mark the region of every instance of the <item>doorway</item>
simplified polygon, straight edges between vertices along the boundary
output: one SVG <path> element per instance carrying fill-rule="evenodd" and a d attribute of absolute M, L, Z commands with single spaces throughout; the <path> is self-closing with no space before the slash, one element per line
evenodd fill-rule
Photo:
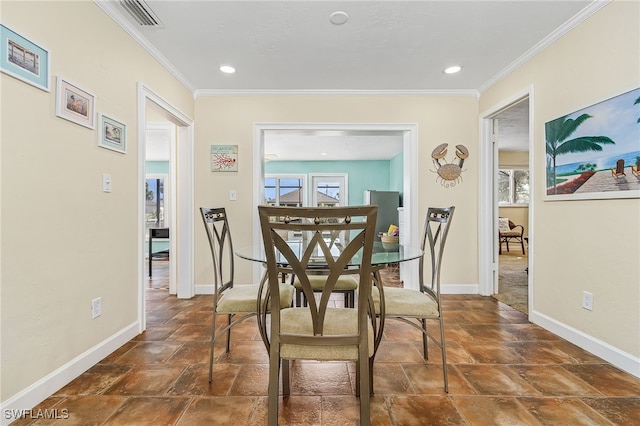
<path fill-rule="evenodd" d="M 417 124 L 361 124 L 309 123 L 255 123 L 254 128 L 254 156 L 253 160 L 254 172 L 254 205 L 260 205 L 265 201 L 264 187 L 265 163 L 267 156 L 265 150 L 265 132 L 295 132 L 302 135 L 327 133 L 325 134 L 341 135 L 357 133 L 375 137 L 386 132 L 401 135 L 403 156 L 399 166 L 402 171 L 403 212 L 400 222 L 405 230 L 401 235 L 403 244 L 418 246 L 416 232 L 411 231 L 419 229 L 418 220 L 417 185 L 410 183 L 418 181 L 417 128 Z M 417 262 L 406 262 L 401 269 L 401 280 L 410 285 L 417 286 L 418 268 Z M 260 230 L 256 209 L 253 219 L 254 227 L 253 234 L 254 241 L 260 241 Z M 322 150 L 318 150 L 318 156 L 324 156 L 325 144 L 311 144 L 307 142 L 304 146 L 310 150 L 322 145 Z M 291 144 L 290 151 L 300 151 L 301 143 L 299 138 Z M 253 272 L 255 280 L 259 280 L 262 273 L 260 266 L 256 265 Z M 342 148 L 345 154 L 347 147 L 343 143 Z"/>
<path fill-rule="evenodd" d="M 175 166 L 176 127 L 172 122 L 165 121 L 161 122 L 147 122 L 146 127 L 145 190 L 145 228 L 146 266 L 147 288 L 168 288 L 170 294 L 176 294 L 175 262 L 171 262 L 171 255 L 172 213 L 175 209 L 175 193 L 172 182 Z M 162 119 L 155 110 L 151 109 L 147 118 Z"/>
<path fill-rule="evenodd" d="M 493 297 L 519 311 L 528 314 L 528 254 L 526 244 L 528 236 L 530 183 L 529 174 L 529 99 L 527 97 L 510 105 L 493 117 L 495 138 L 498 148 L 496 194 L 497 205 L 495 206 L 499 220 L 499 232 L 508 232 L 500 235 L 513 235 L 498 240 L 497 274 Z"/>
<path fill-rule="evenodd" d="M 479 199 L 479 285 L 480 294 L 487 295 L 500 294 L 500 262 L 498 232 L 498 218 L 502 215 L 516 216 L 517 211 L 526 210 L 526 218 L 522 219 L 529 242 L 525 247 L 526 261 L 522 268 L 523 282 L 527 286 L 524 290 L 526 295 L 525 310 L 530 313 L 533 303 L 533 271 L 531 267 L 533 260 L 532 252 L 533 228 L 534 177 L 532 156 L 533 148 L 532 115 L 533 89 L 530 87 L 481 114 L 480 184 Z M 511 169 L 524 168 L 528 169 L 528 206 L 514 206 L 510 213 L 501 212 L 499 204 L 498 178 L 501 167 L 507 169 L 512 165 Z M 517 131 L 524 140 L 518 142 L 518 148 L 508 147 L 511 143 L 509 132 L 516 132 L 515 125 L 520 127 Z M 517 122 L 509 122 L 518 110 L 520 114 Z M 521 248 L 518 243 L 516 247 L 509 247 L 514 253 Z M 503 153 L 512 151 L 516 153 L 506 160 L 510 156 Z M 501 148 L 503 152 L 501 165 Z M 520 160 L 513 160 L 519 156 Z"/>
<path fill-rule="evenodd" d="M 171 155 L 171 163 L 169 175 L 170 195 L 171 205 L 168 209 L 171 215 L 167 218 L 163 218 L 172 232 L 169 241 L 170 261 L 170 287 L 175 287 L 175 293 L 178 298 L 191 298 L 195 293 L 193 263 L 193 230 L 194 226 L 193 189 L 193 120 L 156 94 L 143 84 L 138 83 L 138 196 L 139 225 L 138 256 L 139 262 L 138 285 L 138 320 L 141 332 L 146 329 L 145 298 L 146 293 L 145 278 L 145 235 L 146 225 L 145 204 L 146 196 L 145 192 L 147 148 L 146 144 L 147 134 L 147 125 L 151 122 L 171 123 L 175 137 L 174 151 Z"/>

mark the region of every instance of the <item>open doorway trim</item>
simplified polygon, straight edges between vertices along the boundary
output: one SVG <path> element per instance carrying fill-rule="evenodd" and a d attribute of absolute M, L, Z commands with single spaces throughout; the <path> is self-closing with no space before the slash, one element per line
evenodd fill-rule
<path fill-rule="evenodd" d="M 534 219 L 535 175 L 533 166 L 534 146 L 533 122 L 534 100 L 533 86 L 530 86 L 501 101 L 480 114 L 479 186 L 478 243 L 479 267 L 479 291 L 481 295 L 492 295 L 494 291 L 497 272 L 498 246 L 497 213 L 496 184 L 496 178 L 498 166 L 497 157 L 497 150 L 494 146 L 493 123 L 493 117 L 510 106 L 526 98 L 529 98 L 529 157 L 530 189 L 528 229 L 529 235 L 534 236 Z M 529 313 L 532 313 L 533 301 L 533 277 L 535 270 L 533 266 L 533 252 L 534 238 L 529 241 L 528 303 Z"/>
<path fill-rule="evenodd" d="M 415 235 L 418 229 L 418 184 L 417 124 L 354 123 L 254 123 L 253 167 L 254 175 L 253 187 L 254 205 L 262 205 L 264 198 L 263 188 L 264 170 L 264 132 L 270 130 L 339 131 L 400 131 L 403 135 L 403 201 L 406 244 L 418 246 L 418 241 Z M 418 273 L 417 262 L 406 262 L 401 272 L 401 278 L 407 283 L 417 285 L 417 279 Z M 253 240 L 257 243 L 261 241 L 257 208 L 253 213 Z M 254 265 L 253 276 L 257 283 L 264 269 L 259 265 Z"/>
<path fill-rule="evenodd" d="M 159 96 L 139 81 L 138 86 L 138 265 L 138 316 L 141 332 L 146 329 L 145 300 L 144 255 L 144 195 L 146 148 L 146 108 L 149 101 L 153 103 L 168 113 L 171 119 L 177 127 L 176 160 L 171 162 L 172 166 L 171 174 L 175 176 L 176 181 L 174 187 L 177 193 L 171 224 L 172 234 L 171 239 L 177 241 L 172 246 L 180 256 L 170 256 L 176 259 L 176 286 L 178 298 L 191 298 L 195 293 L 194 279 L 193 238 L 194 217 L 193 158 L 194 154 L 193 125 L 193 120 Z"/>

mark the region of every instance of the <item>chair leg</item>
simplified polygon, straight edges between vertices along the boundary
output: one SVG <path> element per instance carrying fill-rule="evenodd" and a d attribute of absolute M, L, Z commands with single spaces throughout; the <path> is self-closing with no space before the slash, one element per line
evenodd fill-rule
<path fill-rule="evenodd" d="M 231 332 L 231 327 L 228 327 L 227 334 L 226 345 L 226 351 L 227 353 L 230 352 L 230 348 Z M 232 319 L 232 315 L 230 313 L 227 318 L 229 320 L 228 321 L 227 325 L 229 326 L 231 323 Z"/>
<path fill-rule="evenodd" d="M 427 326 L 426 319 L 421 319 L 421 325 L 423 332 L 422 331 L 423 348 L 424 360 L 428 360 L 429 356 L 428 355 L 428 343 Z"/>
<path fill-rule="evenodd" d="M 272 345 L 270 350 L 269 367 L 268 402 L 268 422 L 269 426 L 277 426 L 278 422 L 278 411 L 279 385 L 280 365 L 279 350 Z"/>
<path fill-rule="evenodd" d="M 373 373 L 374 361 L 373 357 L 369 359 L 369 380 L 370 392 L 370 396 L 373 397 L 374 395 L 373 377 Z"/>
<path fill-rule="evenodd" d="M 446 352 L 446 348 L 444 330 L 444 324 L 441 316 L 439 319 L 440 335 L 440 344 L 442 355 L 443 376 L 444 382 L 444 388 L 447 394 L 449 390 L 448 385 L 448 374 L 447 369 Z"/>
<path fill-rule="evenodd" d="M 212 383 L 213 375 L 214 348 L 216 328 L 216 319 L 215 306 L 214 309 L 212 323 L 212 328 L 210 348 L 209 373 L 209 383 Z"/>
<path fill-rule="evenodd" d="M 371 391 L 370 384 L 372 380 L 372 374 L 371 365 L 373 361 L 369 359 L 360 347 L 360 359 L 367 360 L 358 363 L 357 368 L 358 366 L 360 389 L 360 426 L 370 426 L 370 405 Z"/>
<path fill-rule="evenodd" d="M 525 250 L 524 241 L 522 238 L 520 241 L 521 242 L 522 252 L 523 256 L 525 254 Z"/>
<path fill-rule="evenodd" d="M 283 395 L 290 395 L 290 364 L 289 360 L 284 359 L 282 360 L 281 361 L 282 377 Z"/>

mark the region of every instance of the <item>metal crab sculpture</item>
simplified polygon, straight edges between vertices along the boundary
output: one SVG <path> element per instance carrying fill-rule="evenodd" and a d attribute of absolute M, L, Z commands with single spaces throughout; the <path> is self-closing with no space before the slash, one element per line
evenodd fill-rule
<path fill-rule="evenodd" d="M 465 160 L 469 155 L 468 149 L 462 145 L 456 145 L 456 158 L 449 163 L 445 160 L 448 144 L 444 143 L 439 145 L 433 150 L 431 155 L 433 163 L 436 168 L 435 172 L 438 174 L 437 180 L 445 187 L 452 187 L 463 180 L 461 174 L 464 170 L 462 168 Z"/>

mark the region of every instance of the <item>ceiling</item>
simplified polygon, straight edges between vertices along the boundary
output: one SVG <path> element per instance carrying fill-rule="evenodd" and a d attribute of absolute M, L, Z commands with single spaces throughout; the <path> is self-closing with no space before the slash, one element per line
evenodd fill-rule
<path fill-rule="evenodd" d="M 157 25 L 141 25 L 122 7 L 124 0 L 93 0 L 197 96 L 221 94 L 309 93 L 430 94 L 478 94 L 492 85 L 606 3 L 588 0 L 410 1 L 299 1 L 138 0 L 157 21 Z M 329 16 L 338 10 L 349 17 L 342 25 L 333 25 Z M 463 67 L 459 73 L 450 75 L 443 73 L 443 68 L 456 64 Z M 236 68 L 235 74 L 224 74 L 218 69 L 222 65 L 231 65 Z"/>

